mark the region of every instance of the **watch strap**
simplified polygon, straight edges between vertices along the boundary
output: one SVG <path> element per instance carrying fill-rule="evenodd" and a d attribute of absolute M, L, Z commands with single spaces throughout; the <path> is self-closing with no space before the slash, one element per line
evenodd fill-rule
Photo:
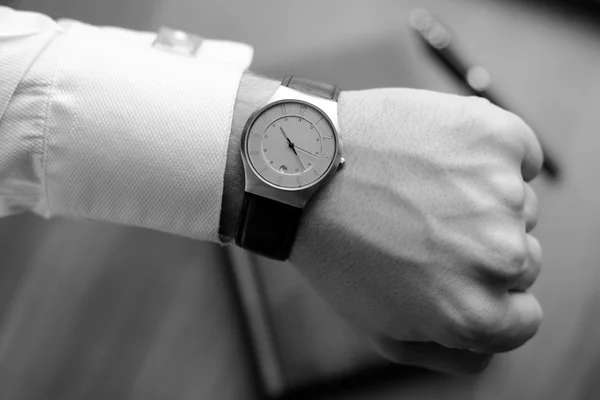
<path fill-rule="evenodd" d="M 254 194 L 245 192 L 239 215 L 237 231 L 235 240 L 237 245 L 252 252 L 274 259 L 284 261 L 289 257 L 301 216 L 302 209 Z"/>
<path fill-rule="evenodd" d="M 311 95 L 332 100 L 337 102 L 340 94 L 340 88 L 336 86 L 324 83 L 312 81 L 304 78 L 293 76 L 287 76 L 282 82 L 282 86 L 288 87 Z"/>

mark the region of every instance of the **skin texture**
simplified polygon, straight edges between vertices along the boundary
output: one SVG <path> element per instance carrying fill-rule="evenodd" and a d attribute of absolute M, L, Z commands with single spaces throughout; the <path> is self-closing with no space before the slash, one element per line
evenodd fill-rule
<path fill-rule="evenodd" d="M 339 118 L 346 165 L 307 205 L 290 260 L 323 296 L 357 330 L 369 336 L 377 348 L 387 357 L 398 362 L 454 374 L 480 372 L 489 362 L 492 354 L 516 349 L 534 335 L 541 321 L 542 311 L 535 297 L 526 291 L 535 281 L 541 267 L 541 249 L 537 240 L 527 233 L 535 226 L 537 218 L 537 200 L 528 182 L 541 170 L 542 154 L 534 134 L 521 119 L 492 105 L 485 100 L 410 89 L 379 89 L 342 93 L 339 100 Z"/>

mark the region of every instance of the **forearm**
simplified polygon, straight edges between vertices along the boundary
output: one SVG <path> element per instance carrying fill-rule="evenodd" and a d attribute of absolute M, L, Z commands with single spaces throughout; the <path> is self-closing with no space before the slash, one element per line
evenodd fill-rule
<path fill-rule="evenodd" d="M 227 152 L 227 160 L 224 178 L 224 185 L 219 233 L 221 240 L 225 243 L 231 242 L 234 237 L 238 215 L 244 191 L 244 172 L 240 152 L 240 142 L 243 129 L 246 122 L 253 112 L 257 110 L 277 89 L 279 82 L 247 72 L 241 78 L 235 104 L 230 137 Z"/>

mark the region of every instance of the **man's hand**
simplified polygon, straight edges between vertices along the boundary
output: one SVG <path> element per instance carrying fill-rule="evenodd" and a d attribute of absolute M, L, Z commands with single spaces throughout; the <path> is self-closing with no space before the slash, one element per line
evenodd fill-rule
<path fill-rule="evenodd" d="M 542 161 L 542 153 L 534 134 L 521 119 L 481 99 L 406 89 L 384 89 L 342 93 L 338 108 L 346 165 L 316 196 L 307 208 L 293 251 L 291 260 L 320 292 L 355 328 L 370 335 L 383 353 L 396 361 L 452 373 L 477 372 L 485 367 L 492 354 L 518 348 L 536 333 L 542 318 L 540 305 L 534 296 L 526 292 L 538 275 L 541 264 L 540 242 L 527 233 L 536 225 L 537 203 L 533 189 L 526 183 L 538 174 Z"/>

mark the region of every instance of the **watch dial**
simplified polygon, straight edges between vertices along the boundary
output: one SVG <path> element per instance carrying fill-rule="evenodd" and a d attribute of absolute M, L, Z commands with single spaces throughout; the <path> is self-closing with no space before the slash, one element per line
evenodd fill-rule
<path fill-rule="evenodd" d="M 248 161 L 262 179 L 275 186 L 290 190 L 296 190 L 312 185 L 318 181 L 326 174 L 334 160 L 337 146 L 337 139 L 329 119 L 319 110 L 307 103 L 296 101 L 286 101 L 275 103 L 256 116 L 247 132 L 245 144 Z"/>

